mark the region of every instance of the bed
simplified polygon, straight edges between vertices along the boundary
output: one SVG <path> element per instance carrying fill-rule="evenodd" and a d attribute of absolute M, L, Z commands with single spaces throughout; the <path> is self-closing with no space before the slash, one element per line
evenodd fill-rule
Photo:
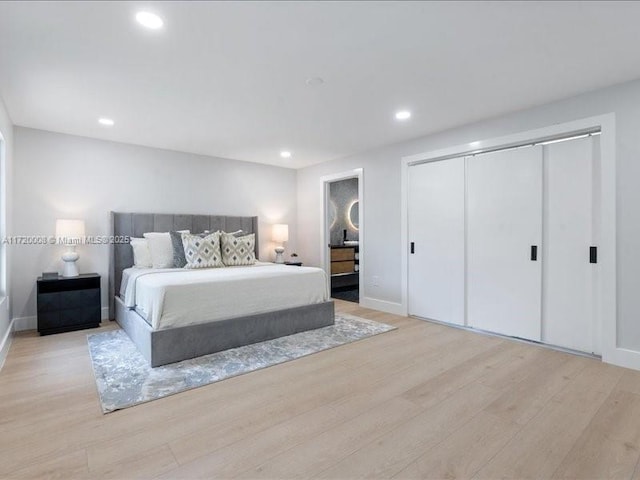
<path fill-rule="evenodd" d="M 127 243 L 111 244 L 109 285 L 110 314 L 126 332 L 152 367 L 158 366 L 334 324 L 334 306 L 329 297 L 325 274 L 321 269 L 280 265 L 257 261 L 253 266 L 204 269 L 145 269 L 133 268 L 133 248 Z M 188 230 L 195 232 L 222 230 L 227 231 L 241 230 L 256 234 L 256 258 L 258 258 L 258 218 L 253 217 L 127 213 L 111 212 L 112 235 L 117 239 L 121 237 L 141 237 L 144 233 Z"/>

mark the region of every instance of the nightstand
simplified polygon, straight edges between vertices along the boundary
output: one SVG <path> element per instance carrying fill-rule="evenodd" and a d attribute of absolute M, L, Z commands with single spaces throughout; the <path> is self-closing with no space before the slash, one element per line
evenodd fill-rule
<path fill-rule="evenodd" d="M 301 266 L 303 265 L 302 262 L 284 262 L 284 265 L 295 266 Z"/>
<path fill-rule="evenodd" d="M 59 277 L 55 279 L 44 279 L 40 276 L 37 281 L 37 313 L 38 333 L 44 335 L 98 327 L 101 319 L 100 275 L 93 273 L 80 275 L 76 277 Z"/>

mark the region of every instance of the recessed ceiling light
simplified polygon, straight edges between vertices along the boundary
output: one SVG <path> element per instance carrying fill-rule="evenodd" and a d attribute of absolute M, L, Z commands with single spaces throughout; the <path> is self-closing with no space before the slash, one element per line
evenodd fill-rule
<path fill-rule="evenodd" d="M 473 141 L 472 143 L 471 141 L 469 145 L 472 147 L 476 147 L 480 145 L 480 141 Z"/>
<path fill-rule="evenodd" d="M 406 120 L 410 118 L 411 116 L 411 112 L 407 110 L 402 110 L 397 112 L 396 111 L 395 118 L 398 120 Z"/>
<path fill-rule="evenodd" d="M 323 84 L 324 82 L 324 80 L 320 77 L 310 77 L 306 79 L 306 84 L 310 86 L 318 86 Z"/>
<path fill-rule="evenodd" d="M 287 151 L 281 151 L 280 154 L 281 157 L 284 158 L 290 158 L 292 156 L 291 152 Z"/>
<path fill-rule="evenodd" d="M 104 117 L 102 117 L 98 119 L 98 121 L 101 125 L 108 126 L 113 126 L 115 122 L 112 119 Z"/>
<path fill-rule="evenodd" d="M 158 29 L 162 27 L 164 23 L 162 19 L 157 15 L 150 12 L 141 11 L 136 14 L 136 21 L 146 28 L 153 29 Z"/>

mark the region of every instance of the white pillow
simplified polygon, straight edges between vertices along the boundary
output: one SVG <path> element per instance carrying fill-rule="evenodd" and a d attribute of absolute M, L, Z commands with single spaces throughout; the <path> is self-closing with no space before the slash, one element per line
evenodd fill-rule
<path fill-rule="evenodd" d="M 147 233 L 144 233 L 144 238 L 147 240 L 151 258 L 152 268 L 174 268 L 173 249 L 169 232 L 164 232 L 160 233 L 156 232 L 151 232 Z M 189 233 L 189 230 L 183 230 L 178 233 Z"/>
<path fill-rule="evenodd" d="M 133 250 L 134 268 L 152 268 L 152 262 L 147 240 L 144 238 L 130 238 L 130 244 Z"/>

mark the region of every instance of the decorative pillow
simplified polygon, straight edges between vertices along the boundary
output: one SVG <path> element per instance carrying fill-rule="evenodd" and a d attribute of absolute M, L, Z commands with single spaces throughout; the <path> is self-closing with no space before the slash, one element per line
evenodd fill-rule
<path fill-rule="evenodd" d="M 185 257 L 184 248 L 182 241 L 182 233 L 175 231 L 169 232 L 171 240 L 172 246 L 173 262 L 173 266 L 177 268 L 183 268 L 187 262 Z"/>
<path fill-rule="evenodd" d="M 172 246 L 174 267 L 179 268 L 184 268 L 187 262 L 185 256 L 184 247 L 182 241 L 182 233 L 189 233 L 189 231 L 171 231 L 169 233 L 171 238 Z M 207 229 L 202 233 L 194 234 L 203 238 L 210 233 Z"/>
<path fill-rule="evenodd" d="M 196 268 L 207 268 L 224 267 L 220 249 L 220 235 L 216 232 L 205 236 L 195 235 L 186 233 L 182 234 L 182 240 L 186 261 L 185 268 L 195 269 Z"/>
<path fill-rule="evenodd" d="M 226 232 L 222 230 L 218 230 L 217 233 L 218 233 L 222 236 L 224 234 L 228 234 L 232 235 L 236 237 L 240 237 L 248 235 L 249 234 L 243 231 L 244 230 L 239 230 L 232 232 Z"/>
<path fill-rule="evenodd" d="M 174 264 L 172 243 L 169 232 L 157 233 L 159 232 L 150 232 L 144 234 L 144 237 L 147 241 L 149 246 L 149 250 L 151 254 L 152 268 L 173 268 Z M 188 233 L 188 230 L 178 232 L 181 233 Z"/>
<path fill-rule="evenodd" d="M 251 234 L 240 237 L 236 237 L 234 234 L 224 233 L 220 236 L 221 240 L 222 260 L 226 266 L 254 265 L 256 261 L 255 254 L 255 234 Z"/>
<path fill-rule="evenodd" d="M 133 250 L 134 268 L 152 268 L 152 262 L 147 240 L 143 238 L 136 238 L 130 237 L 130 244 Z"/>

